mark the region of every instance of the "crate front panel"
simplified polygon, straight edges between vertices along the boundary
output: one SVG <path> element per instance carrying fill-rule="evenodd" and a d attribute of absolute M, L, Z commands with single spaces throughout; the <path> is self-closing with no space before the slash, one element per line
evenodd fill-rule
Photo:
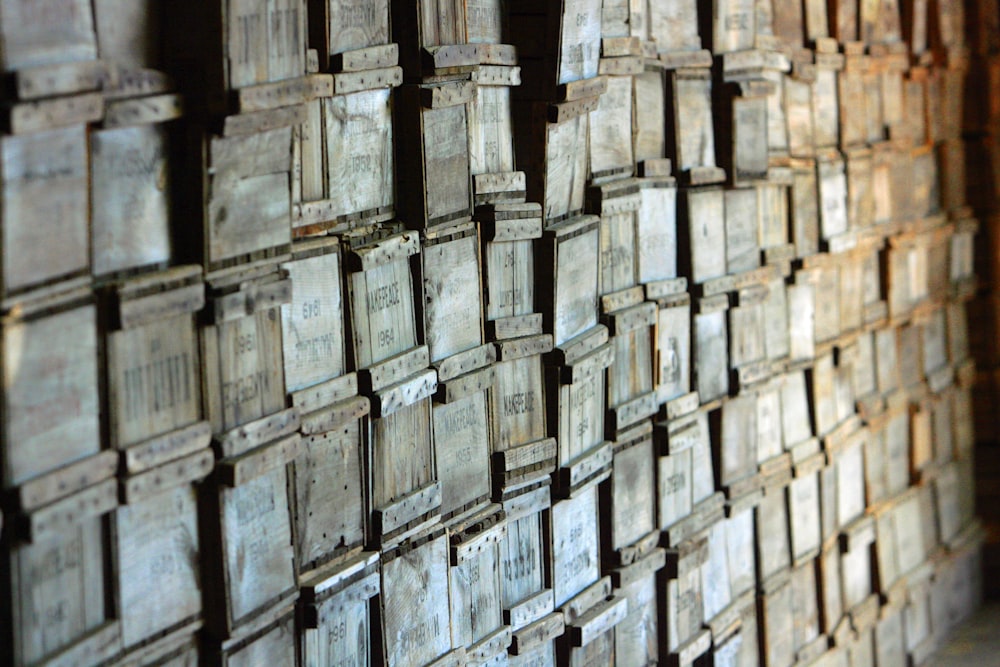
<path fill-rule="evenodd" d="M 280 411 L 285 408 L 285 394 L 281 337 L 281 324 L 278 308 L 270 308 L 258 312 L 253 315 L 222 323 L 203 330 L 207 384 L 206 395 L 209 416 L 215 433 L 221 433 L 264 416 Z"/>
<path fill-rule="evenodd" d="M 652 332 L 650 327 L 644 326 L 631 331 L 617 334 L 614 338 L 615 360 L 607 371 L 608 394 L 608 405 L 610 409 L 618 407 L 653 390 Z"/>
<path fill-rule="evenodd" d="M 652 450 L 652 439 L 646 441 L 614 454 L 614 465 L 611 481 L 611 487 L 612 547 L 616 550 L 632 545 L 655 529 L 657 490 L 655 476 L 654 458 Z"/>
<path fill-rule="evenodd" d="M 109 619 L 109 611 L 106 607 L 105 579 L 108 566 L 107 538 L 103 518 L 93 518 L 80 523 L 52 538 L 36 544 L 15 547 L 10 553 L 11 597 L 14 653 L 22 664 L 34 664 L 81 639 L 89 632 L 99 627 Z"/>
<path fill-rule="evenodd" d="M 589 115 L 582 115 L 559 123 L 546 123 L 544 131 L 545 141 L 544 165 L 541 169 L 544 175 L 543 207 L 546 219 L 556 218 L 584 209 L 585 184 L 588 177 L 589 162 L 588 157 Z M 520 160 L 529 160 L 531 156 L 522 156 Z"/>
<path fill-rule="evenodd" d="M 640 205 L 636 220 L 637 279 L 641 284 L 674 278 L 677 274 L 677 201 L 676 188 L 645 187 L 640 192 Z"/>
<path fill-rule="evenodd" d="M 392 90 L 380 89 L 335 96 L 322 101 L 323 145 L 324 149 L 325 197 L 333 203 L 332 209 L 340 216 L 370 211 L 394 204 L 394 170 L 392 108 Z M 359 7 L 357 11 L 368 11 Z"/>
<path fill-rule="evenodd" d="M 549 390 L 553 395 L 546 400 L 558 400 L 558 423 L 559 463 L 564 466 L 572 462 L 602 442 L 604 434 L 605 392 L 605 373 L 597 373 L 574 384 L 558 386 L 549 385 Z"/>
<path fill-rule="evenodd" d="M 686 304 L 659 309 L 656 332 L 657 338 L 657 371 L 656 378 L 658 399 L 661 403 L 690 392 L 691 350 L 691 329 L 690 306 Z"/>
<path fill-rule="evenodd" d="M 452 403 L 435 405 L 433 411 L 435 453 L 442 489 L 442 512 L 448 513 L 489 494 L 490 490 L 490 473 L 489 466 L 490 444 L 486 391 L 479 391 Z"/>
<path fill-rule="evenodd" d="M 551 4 L 558 8 L 559 16 L 555 17 L 560 23 L 559 39 L 558 84 L 597 77 L 600 53 L 602 6 L 601 0 L 565 0 Z"/>
<path fill-rule="evenodd" d="M 50 0 L 43 2 L 36 0 L 10 0 L 0 4 L 0 38 L 3 42 L 1 66 L 6 71 L 34 66 L 76 61 L 92 60 L 98 56 L 91 3 L 86 0 Z"/>
<path fill-rule="evenodd" d="M 227 667 L 255 667 L 263 665 L 290 665 L 295 664 L 297 635 L 295 630 L 294 615 L 290 615 L 262 635 L 228 653 L 223 653 L 223 664 Z"/>
<path fill-rule="evenodd" d="M 490 544 L 476 556 L 450 569 L 451 612 L 452 616 L 452 645 L 457 646 L 472 646 L 498 630 L 503 623 L 501 606 L 499 550 L 496 545 Z"/>
<path fill-rule="evenodd" d="M 482 324 L 482 310 L 481 267 L 478 240 L 474 234 L 460 239 L 432 245 L 425 245 L 422 250 L 423 270 L 425 337 L 432 361 L 444 359 L 482 344 L 483 335 Z"/>
<path fill-rule="evenodd" d="M 601 263 L 600 288 L 601 294 L 608 294 L 635 286 L 637 275 L 636 221 L 635 211 L 603 215 L 600 224 L 600 257 Z"/>
<path fill-rule="evenodd" d="M 392 261 L 366 271 L 350 274 L 349 281 L 351 292 L 352 335 L 356 369 L 363 369 L 416 346 L 416 339 L 412 276 L 407 261 Z"/>
<path fill-rule="evenodd" d="M 590 329 L 597 324 L 597 302 L 599 271 L 599 231 L 596 229 L 559 243 L 557 247 L 554 307 L 554 342 L 557 346 Z"/>
<path fill-rule="evenodd" d="M 281 306 L 283 351 L 286 385 L 288 392 L 294 392 L 342 375 L 346 369 L 344 330 L 344 306 L 341 287 L 341 262 L 338 254 L 334 252 L 285 264 L 292 282 L 292 301 Z"/>
<path fill-rule="evenodd" d="M 600 578 L 598 510 L 598 486 L 592 486 L 573 498 L 554 503 L 551 511 L 552 527 L 550 563 L 555 606 L 560 607 Z"/>
<path fill-rule="evenodd" d="M 170 148 L 168 131 L 164 125 L 144 125 L 96 131 L 91 134 L 91 210 L 93 273 L 99 275 L 166 262 L 171 258 L 170 200 L 171 182 L 168 158 Z"/>
<path fill-rule="evenodd" d="M 486 307 L 488 320 L 492 321 L 497 319 L 532 314 L 535 308 L 535 278 L 532 240 L 520 240 L 516 241 L 487 243 L 484 252 L 487 299 Z"/>
<path fill-rule="evenodd" d="M 468 121 L 466 104 L 441 108 L 421 110 L 424 146 L 423 157 L 426 215 L 428 220 L 462 212 L 470 207 L 471 196 Z"/>
<path fill-rule="evenodd" d="M 659 644 L 657 606 L 657 589 L 655 577 L 650 576 L 631 584 L 622 591 L 627 600 L 629 614 L 614 628 L 616 663 L 624 665 L 646 665 L 657 664 Z"/>
<path fill-rule="evenodd" d="M 198 568 L 200 553 L 195 489 L 188 484 L 139 502 L 120 507 L 114 517 L 116 537 L 118 592 L 122 611 L 122 639 L 126 647 L 134 646 L 173 626 L 197 616 L 202 610 L 200 574 Z"/>
<path fill-rule="evenodd" d="M 199 358 L 195 323 L 192 315 L 181 315 L 136 328 L 108 333 L 107 347 L 109 383 L 110 423 L 113 444 L 121 447 L 192 424 L 197 421 L 201 413 L 201 388 Z"/>
<path fill-rule="evenodd" d="M 509 609 L 540 592 L 545 584 L 545 571 L 543 567 L 543 514 L 539 512 L 526 515 L 508 523 L 506 535 L 500 542 L 501 601 L 504 609 Z"/>
<path fill-rule="evenodd" d="M 265 608 L 277 598 L 295 586 L 293 545 L 286 468 L 278 467 L 238 487 L 220 490 L 222 542 L 229 618 L 234 624 Z"/>
<path fill-rule="evenodd" d="M 303 667 L 326 667 L 332 665 L 356 665 L 360 667 L 368 667 L 372 662 L 370 633 L 372 623 L 369 600 L 348 589 L 318 604 L 318 621 L 316 629 L 308 629 L 303 632 Z"/>
<path fill-rule="evenodd" d="M 450 626 L 448 538 L 443 535 L 382 565 L 383 594 L 382 599 L 384 613 L 383 624 L 386 648 L 386 664 L 396 667 L 419 667 L 448 652 L 452 646 Z"/>
<path fill-rule="evenodd" d="M 294 463 L 293 476 L 295 491 L 295 538 L 297 562 L 302 569 L 333 555 L 340 549 L 363 543 L 366 517 L 362 460 L 363 445 L 360 421 L 354 420 L 334 431 L 303 438 L 299 456 Z"/>
<path fill-rule="evenodd" d="M 305 72 L 306 48 L 306 12 L 303 0 L 227 0 L 223 6 L 226 36 L 226 53 L 225 58 L 228 87 L 234 89 L 247 86 L 303 76 Z"/>
<path fill-rule="evenodd" d="M 545 438 L 545 397 L 542 379 L 541 356 L 530 356 L 498 363 L 495 368 L 493 419 L 494 426 L 493 451 L 503 451 Z"/>
<path fill-rule="evenodd" d="M 330 55 L 389 43 L 389 0 L 321 0 L 328 5 L 328 14 L 327 29 Z M 311 21 L 318 20 L 312 17 Z"/>
<path fill-rule="evenodd" d="M 608 88 L 600 97 L 598 108 L 590 114 L 590 168 L 593 173 L 598 174 L 625 169 L 630 175 L 634 161 L 633 150 L 632 77 L 623 76 L 608 76 Z"/>
<path fill-rule="evenodd" d="M 100 449 L 95 308 L 84 306 L 31 321 L 5 323 L 3 330 L 4 411 L 5 415 L 3 457 L 5 486 L 17 485 L 38 475 L 97 453 Z"/>
<path fill-rule="evenodd" d="M 90 266 L 87 212 L 89 208 L 88 191 L 89 162 L 85 126 L 79 126 L 0 138 L 0 157 L 2 197 L 0 204 L 3 292 L 9 293 L 84 271 Z M 52 239 L 59 239 L 58 250 L 53 246 Z"/>
<path fill-rule="evenodd" d="M 515 170 L 515 164 L 513 142 L 513 130 L 510 97 L 510 87 L 477 85 L 475 90 L 474 97 L 469 107 L 468 123 L 470 130 L 469 155 L 471 174 L 475 175 L 511 172 Z"/>
<path fill-rule="evenodd" d="M 432 442 L 430 399 L 423 399 L 387 416 L 371 420 L 372 436 L 372 461 L 369 471 L 373 487 L 372 509 L 379 509 L 428 484 L 436 479 Z"/>

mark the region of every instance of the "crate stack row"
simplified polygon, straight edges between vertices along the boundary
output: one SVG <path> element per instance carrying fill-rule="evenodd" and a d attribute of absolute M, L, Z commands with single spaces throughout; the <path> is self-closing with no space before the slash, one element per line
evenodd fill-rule
<path fill-rule="evenodd" d="M 965 302 L 972 294 L 974 222 L 965 201 L 960 116 L 967 56 L 952 4 L 685 1 L 535 0 L 185 0 L 171 5 L 119 0 L 1 0 L 0 29 L 5 73 L 2 193 L 3 498 L 0 657 L 14 664 L 147 665 L 851 665 L 919 664 L 976 602 L 979 529 L 971 514 L 972 384 Z"/>

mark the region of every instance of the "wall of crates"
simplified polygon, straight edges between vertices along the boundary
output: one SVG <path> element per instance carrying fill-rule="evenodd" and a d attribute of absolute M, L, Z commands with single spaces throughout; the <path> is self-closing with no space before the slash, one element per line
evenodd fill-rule
<path fill-rule="evenodd" d="M 966 201 L 963 101 L 980 94 L 979 66 L 996 73 L 994 50 L 967 47 L 962 2 L 946 0 L 285 0 L 0 0 L 0 65 L 5 73 L 0 144 L 0 340 L 2 351 L 0 662 L 22 665 L 437 665 L 604 665 L 892 667 L 921 664 L 978 602 L 981 526 L 974 516 L 972 391 L 976 380 L 965 307 L 977 290 L 972 260 L 978 223 Z M 997 116 L 992 106 L 979 138 L 988 146 Z"/>

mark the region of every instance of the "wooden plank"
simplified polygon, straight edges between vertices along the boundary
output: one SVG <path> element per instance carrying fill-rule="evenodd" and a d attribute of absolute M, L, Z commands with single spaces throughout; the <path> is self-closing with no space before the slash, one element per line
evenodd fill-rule
<path fill-rule="evenodd" d="M 490 490 L 490 479 L 489 456 L 491 449 L 486 391 L 477 391 L 451 403 L 434 405 L 432 414 L 435 456 L 442 493 L 442 513 L 448 515 L 489 494 Z"/>
<path fill-rule="evenodd" d="M 373 509 L 383 508 L 436 481 L 436 469 L 434 459 L 430 400 L 423 398 L 385 417 L 372 420 L 370 427 L 370 451 L 367 462 L 367 474 L 372 485 L 371 505 Z"/>
<path fill-rule="evenodd" d="M 706 70 L 682 69 L 673 71 L 669 76 L 667 91 L 667 109 L 672 112 L 668 117 L 667 134 L 667 155 L 671 157 L 678 172 L 683 173 L 698 167 L 715 167 L 715 145 L 711 111 L 711 78 Z"/>
<path fill-rule="evenodd" d="M 600 569 L 598 515 L 598 496 L 597 487 L 590 487 L 573 498 L 557 502 L 551 508 L 551 551 L 548 556 L 555 604 L 560 607 L 599 579 Z"/>
<path fill-rule="evenodd" d="M 624 76 L 610 76 L 607 80 L 607 91 L 600 96 L 597 109 L 590 114 L 590 169 L 595 179 L 610 174 L 622 174 L 631 175 L 634 161 L 632 130 L 633 125 L 632 104 L 632 78 Z"/>
<path fill-rule="evenodd" d="M 694 315 L 693 320 L 692 345 L 693 351 L 693 386 L 697 391 L 702 402 L 708 402 L 727 395 L 729 390 L 729 383 L 726 314 L 724 310 Z"/>
<path fill-rule="evenodd" d="M 483 344 L 483 315 L 480 254 L 478 239 L 474 233 L 438 243 L 425 242 L 421 255 L 422 265 L 424 335 L 433 363 Z M 470 223 L 469 227 L 454 228 L 457 233 L 461 229 L 463 234 L 474 230 Z"/>

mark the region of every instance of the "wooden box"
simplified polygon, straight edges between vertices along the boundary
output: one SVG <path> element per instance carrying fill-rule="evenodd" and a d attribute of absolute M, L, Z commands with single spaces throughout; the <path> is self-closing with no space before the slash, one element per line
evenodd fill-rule
<path fill-rule="evenodd" d="M 712 81 L 710 71 L 706 69 L 685 68 L 669 71 L 668 76 L 666 107 L 668 111 L 666 140 L 667 146 L 666 154 L 672 161 L 676 173 L 694 184 L 724 180 L 724 173 L 716 167 L 715 152 L 715 140 L 712 115 Z"/>
<path fill-rule="evenodd" d="M 590 485 L 571 498 L 553 503 L 551 510 L 550 534 L 546 555 L 555 604 L 559 608 L 600 580 L 601 567 L 599 549 L 600 545 L 598 503 L 598 489 L 596 485 Z"/>
<path fill-rule="evenodd" d="M 175 134 L 169 122 L 180 116 L 180 102 L 176 96 L 167 95 L 144 101 L 148 106 L 144 113 L 125 116 L 131 110 L 126 102 L 110 103 L 102 129 L 93 131 L 90 136 L 90 211 L 93 275 L 100 276 L 167 264 L 172 257 L 175 236 L 171 197 L 176 194 L 172 185 L 175 169 L 170 156 Z"/>
<path fill-rule="evenodd" d="M 607 81 L 607 89 L 599 98 L 597 108 L 590 112 L 589 164 L 592 182 L 597 183 L 616 178 L 632 176 L 634 168 L 634 159 L 632 129 L 634 125 L 633 108 L 633 81 L 631 76 L 608 76 Z"/>
<path fill-rule="evenodd" d="M 5 27 L 0 33 L 3 55 L 0 66 L 5 71 L 92 60 L 97 57 L 97 43 L 94 25 L 94 17 L 90 3 L 80 0 L 61 0 L 48 4 L 42 10 L 33 0 L 11 0 L 3 3 L 2 12 Z"/>
<path fill-rule="evenodd" d="M 542 237 L 542 212 L 539 204 L 494 204 L 478 208 L 476 217 L 480 225 L 483 268 L 483 297 L 489 339 L 499 340 L 525 335 L 524 328 L 540 319 L 535 313 L 535 240 Z"/>
<path fill-rule="evenodd" d="M 399 84 L 398 79 L 390 76 L 391 68 L 382 79 L 376 78 L 369 88 L 309 101 L 305 122 L 296 128 L 294 137 L 296 177 L 293 183 L 292 231 L 296 236 L 309 235 L 392 218 L 394 209 L 393 96 L 391 87 Z"/>
<path fill-rule="evenodd" d="M 416 667 L 430 663 L 451 652 L 452 646 L 449 592 L 449 540 L 444 528 L 430 528 L 410 538 L 409 543 L 383 552 L 381 571 L 381 604 L 373 627 L 378 629 L 373 638 L 374 643 L 382 647 L 384 664 Z"/>
<path fill-rule="evenodd" d="M 542 241 L 537 245 L 536 266 L 539 272 L 552 278 L 536 285 L 536 298 L 542 313 L 545 331 L 552 333 L 555 346 L 560 346 L 593 328 L 598 322 L 598 295 L 600 260 L 600 219 L 595 216 L 581 216 L 553 225 L 544 232 Z"/>
<path fill-rule="evenodd" d="M 397 193 L 397 209 L 399 217 L 409 228 L 422 229 L 453 221 L 459 222 L 471 215 L 473 202 L 470 169 L 468 119 L 468 108 L 473 96 L 474 84 L 469 80 L 458 78 L 435 84 L 403 86 L 395 92 L 394 113 L 396 163 L 400 172 L 419 179 L 420 187 L 399 187 Z"/>
<path fill-rule="evenodd" d="M 791 352 L 790 321 L 791 315 L 788 308 L 788 294 L 784 278 L 776 278 L 770 282 L 767 288 L 768 293 L 763 305 L 764 313 L 764 344 L 767 360 L 773 363 L 780 364 L 787 360 Z"/>
<path fill-rule="evenodd" d="M 786 167 L 768 169 L 768 181 L 757 185 L 758 199 L 758 241 L 763 252 L 764 263 L 780 263 L 790 256 L 794 256 L 794 246 L 790 245 L 791 197 L 791 187 L 794 181 L 793 171 Z"/>
<path fill-rule="evenodd" d="M 637 282 L 638 250 L 636 242 L 638 211 L 641 203 L 637 181 L 628 179 L 601 186 L 593 186 L 588 194 L 588 208 L 594 213 L 600 215 L 600 270 L 599 293 L 603 296 L 614 295 L 635 286 Z"/>
<path fill-rule="evenodd" d="M 646 59 L 644 71 L 633 76 L 633 97 L 632 101 L 634 125 L 632 138 L 634 158 L 641 175 L 652 176 L 648 167 L 655 169 L 664 165 L 666 174 L 670 174 L 670 167 L 660 161 L 666 157 L 666 146 L 665 129 L 666 77 L 661 64 L 657 61 Z"/>
<path fill-rule="evenodd" d="M 729 302 L 725 294 L 716 297 L 709 297 L 701 300 L 697 308 L 699 312 L 695 313 L 692 318 L 692 355 L 693 387 L 704 404 L 721 398 L 729 394 L 730 380 L 728 357 L 727 308 Z"/>
<path fill-rule="evenodd" d="M 645 551 L 639 543 L 653 534 L 657 527 L 656 520 L 657 499 L 654 461 L 653 427 L 647 420 L 619 434 L 613 445 L 614 451 L 613 467 L 610 479 L 602 486 L 601 505 L 606 514 L 603 524 L 609 529 L 602 534 L 604 561 L 628 565 L 638 555 Z"/>
<path fill-rule="evenodd" d="M 9 489 L 68 465 L 96 455 L 102 447 L 99 430 L 98 387 L 98 349 L 96 312 L 89 290 L 79 290 L 54 297 L 25 304 L 6 314 L 0 322 L 4 375 L 4 423 L 2 444 L 3 486 Z"/>
<path fill-rule="evenodd" d="M 659 54 L 686 53 L 698 53 L 702 48 L 702 39 L 699 32 L 699 20 L 698 3 L 694 0 L 676 3 L 649 3 L 649 14 L 648 19 L 650 36 Z"/>
<path fill-rule="evenodd" d="M 449 358 L 440 368 L 438 375 L 438 391 L 432 411 L 435 457 L 441 489 L 441 511 L 446 517 L 480 505 L 489 497 L 491 489 L 490 458 L 492 452 L 490 411 L 491 395 L 495 382 L 493 363 L 496 358 L 493 346 L 484 346 L 466 354 Z M 457 369 L 449 365 L 457 362 L 465 362 Z"/>
<path fill-rule="evenodd" d="M 4 639 L 0 659 L 11 665 L 40 664 L 55 661 L 71 664 L 95 664 L 108 660 L 120 651 L 122 629 L 107 591 L 115 586 L 111 570 L 113 558 L 109 537 L 108 514 L 118 507 L 118 484 L 113 477 L 114 467 L 113 460 L 104 462 L 103 468 L 82 472 L 89 485 L 82 485 L 77 481 L 63 480 L 63 488 L 69 487 L 72 491 L 59 490 L 58 480 L 35 489 L 35 495 L 47 504 L 29 506 L 22 501 L 21 516 L 8 515 L 3 538 L 4 574 L 0 581 L 0 614 L 4 619 Z"/>
<path fill-rule="evenodd" d="M 667 551 L 667 565 L 660 573 L 659 589 L 661 597 L 660 612 L 661 627 L 666 630 L 660 634 L 661 652 L 682 653 L 684 648 L 691 647 L 701 642 L 701 635 L 709 633 L 702 629 L 704 620 L 702 598 L 702 567 L 708 559 L 708 535 L 700 534 Z"/>
<path fill-rule="evenodd" d="M 207 3 L 186 0 L 177 7 L 177 13 L 167 12 L 165 16 L 165 43 L 171 45 L 167 57 L 172 66 L 195 65 L 203 69 L 209 101 L 223 101 L 225 92 L 245 88 L 268 90 L 276 87 L 266 85 L 304 77 L 306 73 L 307 37 L 305 0 L 227 0 Z"/>
<path fill-rule="evenodd" d="M 714 0 L 710 3 L 701 3 L 700 11 L 710 16 L 711 30 L 705 32 L 710 39 L 707 45 L 714 55 L 718 55 L 752 49 L 756 46 L 756 27 L 757 9 L 753 0 Z M 709 23 L 703 19 L 702 25 Z"/>
<path fill-rule="evenodd" d="M 743 394 L 736 397 L 732 397 L 722 405 L 721 409 L 713 413 L 713 434 L 718 434 L 717 438 L 713 436 L 713 460 L 716 470 L 717 486 L 727 491 L 727 495 L 731 498 L 742 496 L 747 492 L 741 482 L 746 482 L 753 486 L 759 486 L 759 480 L 754 479 L 757 473 L 757 397 L 752 394 Z"/>
<path fill-rule="evenodd" d="M 757 286 L 741 289 L 738 293 L 738 305 L 729 309 L 729 365 L 735 372 L 735 381 L 740 392 L 766 379 L 770 373 L 770 366 L 766 363 L 767 355 L 767 339 L 765 301 L 770 293 L 766 287 Z"/>
<path fill-rule="evenodd" d="M 639 283 L 644 284 L 675 279 L 677 274 L 677 192 L 675 179 L 668 176 L 648 176 L 639 180 L 639 189 L 640 201 L 637 213 L 635 239 L 637 254 L 637 278 Z"/>
<path fill-rule="evenodd" d="M 565 494 L 587 485 L 596 479 L 606 477 L 612 462 L 611 444 L 605 441 L 605 404 L 606 370 L 614 361 L 615 349 L 604 326 L 599 326 L 574 340 L 568 345 L 553 352 L 554 360 L 561 360 L 563 364 L 546 366 L 546 394 L 548 431 L 558 442 L 558 471 L 554 481 L 557 492 Z"/>
<path fill-rule="evenodd" d="M 814 137 L 818 148 L 830 148 L 837 147 L 840 136 L 840 123 L 838 89 L 838 76 L 843 69 L 845 60 L 843 55 L 834 53 L 816 53 L 815 81 L 813 89 Z"/>
<path fill-rule="evenodd" d="M 820 607 L 818 599 L 817 568 L 814 561 L 808 561 L 792 570 L 791 577 L 792 599 L 793 635 L 792 640 L 797 660 L 808 660 L 820 657 L 829 650 L 827 638 L 820 633 Z"/>
<path fill-rule="evenodd" d="M 793 158 L 814 158 L 816 144 L 812 102 L 815 79 L 815 71 L 812 65 L 798 65 L 792 74 L 785 78 L 783 90 L 784 94 L 785 115 L 788 128 L 789 153 Z"/>
<path fill-rule="evenodd" d="M 726 267 L 727 273 L 738 274 L 758 268 L 760 264 L 759 219 L 759 201 L 757 188 L 750 187 L 725 190 L 725 235 Z"/>
<path fill-rule="evenodd" d="M 291 210 L 292 130 L 289 126 L 272 130 L 228 137 L 209 136 L 203 150 L 208 159 L 203 168 L 203 236 L 201 243 L 203 262 L 208 273 L 261 258 L 270 258 L 287 253 L 291 238 Z"/>
<path fill-rule="evenodd" d="M 659 404 L 688 395 L 691 385 L 691 298 L 684 289 L 687 281 L 682 280 L 665 281 L 647 286 L 647 297 L 654 300 L 657 305 L 655 346 L 654 351 L 654 384 Z"/>
<path fill-rule="evenodd" d="M 362 2 L 358 0 L 308 0 L 308 28 L 309 46 L 318 51 L 320 71 L 344 71 L 370 69 L 379 65 L 379 59 L 388 51 L 396 51 L 397 47 L 390 43 L 389 1 Z"/>
<path fill-rule="evenodd" d="M 626 617 L 628 610 L 626 598 L 613 595 L 610 577 L 605 577 L 580 593 L 562 607 L 562 611 L 566 625 L 566 632 L 557 643 L 557 658 L 559 663 L 575 667 L 596 664 L 611 664 L 616 658 L 616 629 Z"/>
<path fill-rule="evenodd" d="M 424 337 L 432 364 L 443 364 L 445 359 L 463 353 L 469 353 L 483 344 L 482 276 L 479 240 L 475 223 L 467 222 L 458 225 L 438 228 L 425 234 L 420 256 L 423 299 L 416 307 L 422 312 L 424 323 Z"/>
<path fill-rule="evenodd" d="M 288 415 L 264 419 L 243 426 L 216 440 L 217 455 L 221 456 L 212 478 L 202 487 L 199 502 L 202 549 L 202 574 L 204 580 L 218 583 L 203 590 L 207 630 L 213 639 L 220 641 L 242 636 L 256 628 L 297 594 L 295 551 L 293 538 L 292 497 L 287 466 L 299 455 L 300 443 L 297 415 L 290 410 Z"/>
<path fill-rule="evenodd" d="M 607 399 L 608 417 L 606 425 L 608 437 L 613 439 L 614 433 L 631 426 L 655 413 L 659 404 L 655 393 L 653 353 L 658 311 L 654 303 L 640 300 L 643 292 L 636 289 L 637 303 L 607 314 L 603 319 L 610 332 L 614 349 L 614 359 L 607 372 Z"/>
<path fill-rule="evenodd" d="M 490 409 L 493 474 L 496 485 L 502 487 L 546 475 L 554 469 L 557 448 L 555 440 L 547 437 L 546 418 L 546 401 L 542 355 L 552 351 L 551 335 L 536 335 L 497 343 L 497 362 L 494 368 L 495 383 L 491 395 Z"/>
<path fill-rule="evenodd" d="M 793 172 L 791 193 L 791 240 L 794 244 L 796 257 L 803 258 L 817 253 L 819 249 L 819 206 L 817 176 L 814 159 L 793 160 L 791 164 Z"/>
<path fill-rule="evenodd" d="M 543 220 L 547 223 L 577 214 L 584 208 L 586 182 L 589 175 L 589 157 L 590 111 L 596 109 L 598 102 L 597 91 L 590 96 L 558 105 L 536 102 L 518 102 L 513 109 L 515 151 L 518 167 L 526 173 L 528 199 L 543 204 Z"/>
<path fill-rule="evenodd" d="M 379 653 L 372 650 L 372 606 L 377 606 L 381 588 L 379 569 L 380 561 L 379 554 L 372 552 L 363 552 L 347 560 L 334 563 L 315 572 L 302 586 L 299 602 L 301 622 L 300 628 L 302 664 L 306 667 L 319 667 L 347 660 L 360 664 L 369 664 Z"/>
<path fill-rule="evenodd" d="M 547 537 L 550 533 L 548 511 L 551 506 L 551 498 L 548 483 L 542 482 L 515 491 L 502 502 L 506 519 L 507 531 L 500 541 L 500 577 L 501 605 L 504 612 L 504 620 L 511 628 L 520 645 L 520 639 L 528 639 L 528 634 L 520 635 L 520 631 L 550 615 L 554 609 L 554 600 L 546 569 Z"/>
<path fill-rule="evenodd" d="M 208 639 L 204 641 L 202 650 L 204 663 L 213 667 L 249 667 L 260 664 L 291 664 L 297 653 L 296 646 L 297 640 L 295 608 L 290 600 L 264 614 L 239 632 L 237 635 L 225 640 Z"/>
<path fill-rule="evenodd" d="M 789 138 L 787 118 L 784 100 L 784 87 L 787 73 L 792 68 L 789 59 L 782 54 L 775 53 L 767 55 L 774 60 L 760 72 L 760 76 L 771 84 L 773 92 L 766 96 L 767 102 L 767 144 L 770 157 L 785 160 L 789 155 Z"/>
<path fill-rule="evenodd" d="M 561 85 L 597 77 L 601 48 L 602 0 L 555 0 L 538 3 L 527 0 L 514 0 L 507 5 L 511 40 L 517 50 L 518 58 L 526 75 L 524 79 L 538 81 L 523 92 L 533 99 L 552 99 L 555 92 Z"/>
<path fill-rule="evenodd" d="M 417 346 L 418 336 L 422 336 L 415 313 L 415 290 L 409 259 L 420 252 L 419 234 L 411 231 L 383 236 L 360 231 L 356 236 L 345 238 L 344 266 L 348 303 L 348 337 L 354 370 L 370 369 L 374 375 L 390 359 L 414 350 Z"/>
<path fill-rule="evenodd" d="M 204 394 L 205 412 L 215 434 L 221 434 L 265 416 L 281 411 L 285 407 L 286 398 L 282 352 L 280 306 L 291 299 L 291 282 L 283 271 L 266 266 L 209 280 L 207 285 L 208 303 L 206 314 L 207 324 L 202 330 L 201 341 L 204 370 Z"/>
<path fill-rule="evenodd" d="M 688 278 L 691 283 L 698 284 L 723 276 L 727 273 L 725 231 L 725 195 L 721 188 L 709 188 L 681 189 L 678 213 L 678 267 L 680 274 Z"/>
<path fill-rule="evenodd" d="M 769 665 L 793 665 L 795 660 L 794 631 L 795 617 L 793 609 L 794 603 L 792 585 L 788 573 L 781 573 L 762 584 L 762 589 L 758 596 L 758 614 L 760 629 L 762 663 Z"/>
<path fill-rule="evenodd" d="M 503 546 L 507 533 L 507 524 L 503 513 L 498 505 L 493 505 L 470 518 L 461 520 L 450 529 L 451 546 L 450 581 L 452 646 L 466 648 L 466 660 L 471 664 L 485 664 L 501 655 L 505 656 L 511 640 L 511 628 L 504 618 L 501 593 L 502 578 L 501 569 Z"/>
<path fill-rule="evenodd" d="M 4 299 L 48 283 L 85 276 L 90 270 L 90 247 L 87 215 L 89 160 L 85 125 L 75 126 L 0 138 L 0 156 L 3 166 L 0 217 L 2 221 L 2 273 L 0 285 Z M 50 255 L 52 238 L 60 238 L 60 252 Z"/>
<path fill-rule="evenodd" d="M 617 597 L 626 599 L 628 612 L 615 628 L 615 643 L 616 661 L 626 664 L 645 665 L 656 664 L 658 660 L 660 627 L 657 600 L 657 573 L 665 566 L 666 556 L 664 549 L 656 549 L 633 563 L 611 571 Z"/>
<path fill-rule="evenodd" d="M 781 578 L 783 571 L 790 567 L 791 557 L 786 496 L 786 486 L 767 487 L 760 503 L 756 508 L 757 562 L 758 579 L 764 583 L 775 577 Z"/>
<path fill-rule="evenodd" d="M 659 529 L 665 530 L 697 512 L 700 504 L 713 494 L 715 481 L 708 413 L 702 409 L 694 413 L 657 426 L 654 434 L 656 438 L 658 454 L 657 465 L 657 513 Z"/>
<path fill-rule="evenodd" d="M 767 138 L 768 130 L 768 96 L 774 92 L 772 84 L 764 79 L 750 79 L 725 84 L 716 91 L 716 113 L 715 117 L 716 137 L 720 165 L 727 171 L 731 185 L 744 185 L 764 180 L 767 176 L 769 149 Z"/>
<path fill-rule="evenodd" d="M 521 85 L 520 67 L 481 66 L 474 76 L 476 84 L 469 110 L 470 150 L 470 171 L 473 176 L 491 174 L 515 174 L 513 122 L 511 99 L 511 88 Z M 477 196 L 482 194 L 477 186 Z M 477 9 L 484 13 L 488 10 Z"/>

